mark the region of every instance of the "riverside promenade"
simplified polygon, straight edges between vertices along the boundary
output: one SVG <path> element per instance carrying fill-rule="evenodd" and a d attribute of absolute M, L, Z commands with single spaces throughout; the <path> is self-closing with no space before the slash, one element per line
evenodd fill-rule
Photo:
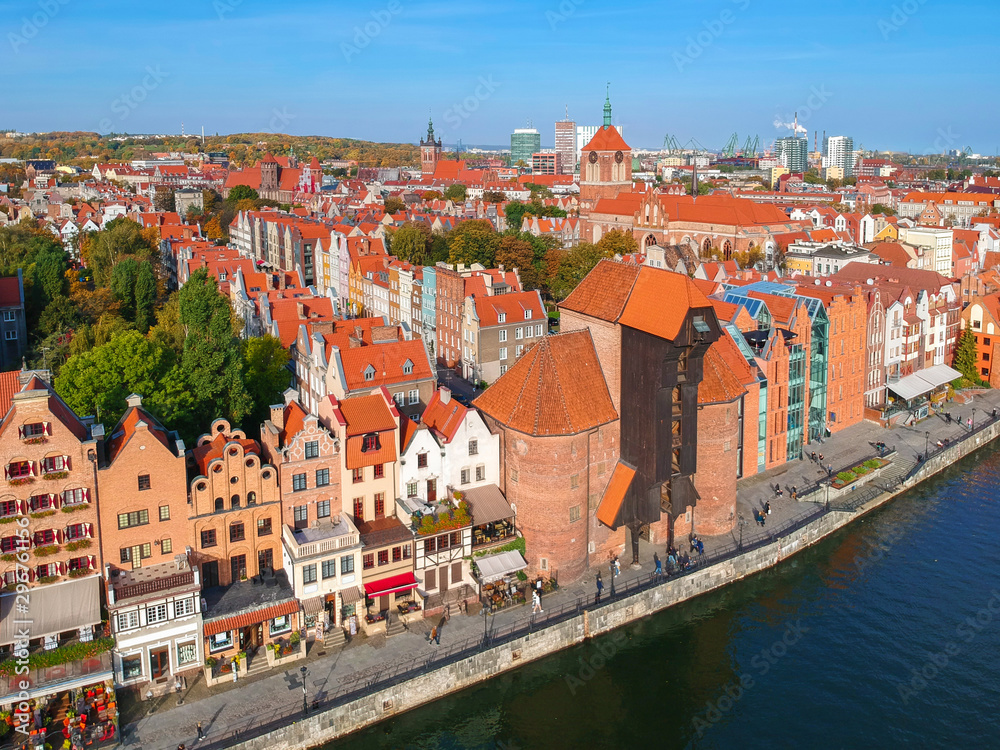
<path fill-rule="evenodd" d="M 475 659 L 477 655 L 504 645 L 519 646 L 530 632 L 538 645 L 542 629 L 560 630 L 592 613 L 595 620 L 610 603 L 610 571 L 602 570 L 606 593 L 600 607 L 594 607 L 594 570 L 575 583 L 543 597 L 544 614 L 531 617 L 530 606 L 517 607 L 489 617 L 476 613 L 451 617 L 443 626 L 440 646 L 428 642 L 427 634 L 437 620 L 412 624 L 407 632 L 394 637 L 357 638 L 345 647 L 323 651 L 322 645 L 312 644 L 308 661 L 294 663 L 287 671 L 271 673 L 209 690 L 201 677 L 182 696 L 181 706 L 176 695 L 138 705 L 149 712 L 123 728 L 122 741 L 126 747 L 153 750 L 173 750 L 182 742 L 189 747 L 230 748 L 302 719 L 302 685 L 299 666 L 307 666 L 306 697 L 317 713 L 364 700 L 379 691 L 425 678 L 431 672 Z M 824 464 L 840 471 L 876 454 L 875 443 L 881 441 L 894 450 L 893 463 L 881 477 L 847 495 L 827 502 L 824 467 L 810 460 L 796 460 L 763 475 L 741 481 L 738 491 L 738 514 L 744 518 L 733 534 L 703 539 L 706 548 L 693 573 L 702 574 L 733 567 L 733 561 L 755 549 L 763 549 L 827 516 L 836 515 L 839 523 L 849 523 L 851 511 L 892 490 L 924 465 L 917 460 L 929 447 L 933 461 L 938 441 L 957 445 L 964 437 L 978 444 L 982 428 L 991 422 L 992 409 L 1000 407 L 1000 392 L 976 393 L 971 403 L 949 405 L 947 409 L 957 420 L 973 419 L 973 431 L 935 415 L 913 427 L 883 428 L 864 422 L 807 449 L 824 455 Z M 672 586 L 652 579 L 652 548 L 643 544 L 639 571 L 625 566 L 615 582 L 617 601 L 640 592 Z M 684 577 L 699 578 L 696 594 L 733 580 L 685 573 L 673 581 L 683 584 Z M 772 512 L 763 528 L 755 524 L 753 512 L 770 499 Z M 379 719 L 368 706 L 358 725 Z M 208 738 L 196 743 L 196 723 L 201 722 Z M 792 485 L 803 495 L 797 502 L 789 498 Z M 775 497 L 774 484 L 780 484 L 785 494 Z"/>

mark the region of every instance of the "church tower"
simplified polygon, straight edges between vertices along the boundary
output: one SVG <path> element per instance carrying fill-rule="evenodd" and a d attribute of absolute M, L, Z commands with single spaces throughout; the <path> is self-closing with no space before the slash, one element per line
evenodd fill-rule
<path fill-rule="evenodd" d="M 442 142 L 440 138 L 435 141 L 434 136 L 433 122 L 429 117 L 428 130 L 426 140 L 420 140 L 421 156 L 421 167 L 422 175 L 426 176 L 431 175 L 435 172 L 436 164 L 441 159 Z"/>
<path fill-rule="evenodd" d="M 632 183 L 631 177 L 632 161 L 631 149 L 616 128 L 612 124 L 612 109 L 608 92 L 604 108 L 604 120 L 602 125 L 588 144 L 581 151 L 580 196 L 580 204 L 581 212 L 590 212 L 601 198 L 616 198 L 620 193 L 631 191 Z"/>
<path fill-rule="evenodd" d="M 260 182 L 260 193 L 261 197 L 273 197 L 269 195 L 265 196 L 265 192 L 270 193 L 277 191 L 279 180 L 279 164 L 272 154 L 268 152 L 259 164 L 261 177 Z"/>

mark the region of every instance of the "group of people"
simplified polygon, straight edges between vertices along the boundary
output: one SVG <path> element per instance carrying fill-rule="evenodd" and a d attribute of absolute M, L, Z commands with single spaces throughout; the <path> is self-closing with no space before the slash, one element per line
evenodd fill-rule
<path fill-rule="evenodd" d="M 880 456 L 884 455 L 888 450 L 884 441 L 878 441 L 873 444 Z"/>

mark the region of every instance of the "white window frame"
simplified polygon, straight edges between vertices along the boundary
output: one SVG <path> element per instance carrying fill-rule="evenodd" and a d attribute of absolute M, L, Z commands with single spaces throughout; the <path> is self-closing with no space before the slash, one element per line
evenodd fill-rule
<path fill-rule="evenodd" d="M 139 627 L 139 614 L 137 610 L 125 612 L 120 612 L 116 614 L 119 632 L 134 629 Z"/>
<path fill-rule="evenodd" d="M 523 329 L 519 327 L 515 329 L 515 340 L 519 340 L 523 339 Z M 531 326 L 528 326 L 529 331 L 530 330 Z"/>
<path fill-rule="evenodd" d="M 498 358 L 501 360 L 506 360 L 507 358 L 507 349 L 506 347 L 502 347 L 499 349 L 499 353 Z"/>
<path fill-rule="evenodd" d="M 168 609 L 166 603 L 162 603 L 158 604 L 147 606 L 147 625 L 160 624 L 158 623 L 166 622 L 169 618 Z M 158 616 L 154 619 L 154 613 Z"/>
<path fill-rule="evenodd" d="M 409 391 L 408 396 L 408 401 L 410 405 L 418 404 L 420 400 L 419 393 L 419 389 L 414 389 Z"/>
<path fill-rule="evenodd" d="M 506 329 L 501 329 L 498 333 L 498 338 L 500 343 L 506 342 L 508 338 L 507 331 Z"/>

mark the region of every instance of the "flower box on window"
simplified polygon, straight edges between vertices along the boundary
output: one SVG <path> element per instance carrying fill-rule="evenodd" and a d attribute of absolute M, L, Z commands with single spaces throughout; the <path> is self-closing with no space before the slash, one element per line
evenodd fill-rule
<path fill-rule="evenodd" d="M 45 557 L 50 556 L 59 552 L 61 547 L 58 545 L 50 545 L 48 546 L 36 548 L 35 553 L 36 557 Z"/>
<path fill-rule="evenodd" d="M 8 480 L 10 486 L 21 486 L 33 483 L 34 481 L 34 477 L 28 476 L 18 477 L 12 478 Z"/>
<path fill-rule="evenodd" d="M 31 445 L 37 445 L 47 443 L 47 438 L 43 436 L 36 436 L 34 437 L 29 437 L 24 440 L 24 444 Z"/>
<path fill-rule="evenodd" d="M 57 471 L 48 472 L 43 474 L 43 479 L 48 480 L 56 480 L 68 478 L 69 472 L 65 470 L 61 470 Z"/>

